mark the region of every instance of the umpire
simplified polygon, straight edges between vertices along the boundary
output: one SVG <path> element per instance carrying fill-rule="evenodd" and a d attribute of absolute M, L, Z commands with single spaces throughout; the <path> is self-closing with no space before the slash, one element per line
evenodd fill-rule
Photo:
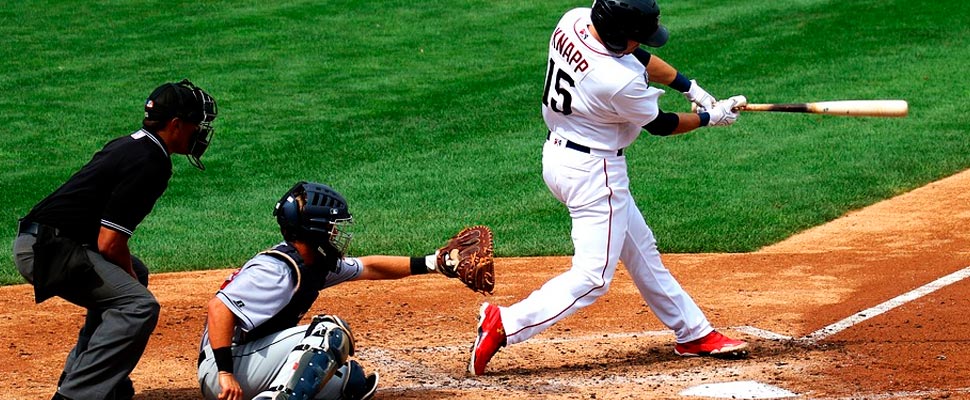
<path fill-rule="evenodd" d="M 130 253 L 128 241 L 137 226 L 150 212 L 167 187 L 172 174 L 171 154 L 186 154 L 193 166 L 205 170 L 199 159 L 208 147 L 213 131 L 211 124 L 217 114 L 215 99 L 188 80 L 160 85 L 147 98 L 142 128 L 131 134 L 112 140 L 65 183 L 35 206 L 19 223 L 19 232 L 14 242 L 14 261 L 21 275 L 34 286 L 35 301 L 39 303 L 55 295 L 88 310 L 86 320 L 79 334 L 77 343 L 68 356 L 53 399 L 131 399 L 135 393 L 129 375 L 138 362 L 157 323 L 160 306 L 148 288 L 148 268 Z"/>

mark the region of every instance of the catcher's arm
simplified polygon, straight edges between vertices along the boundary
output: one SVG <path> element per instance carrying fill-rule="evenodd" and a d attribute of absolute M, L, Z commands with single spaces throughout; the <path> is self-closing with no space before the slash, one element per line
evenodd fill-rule
<path fill-rule="evenodd" d="M 218 371 L 218 379 L 220 390 L 219 398 L 236 399 L 242 399 L 242 389 L 234 375 L 231 350 L 232 339 L 235 326 L 236 317 L 222 301 L 214 297 L 207 304 L 207 314 L 209 342 L 216 360 Z"/>
<path fill-rule="evenodd" d="M 368 256 L 359 257 L 362 268 L 361 274 L 352 280 L 380 280 L 399 279 L 415 274 L 411 269 L 411 263 L 414 258 L 403 256 L 372 255 Z M 422 256 L 421 260 L 425 259 Z"/>
<path fill-rule="evenodd" d="M 494 264 L 492 231 L 486 226 L 475 226 L 464 229 L 452 237 L 440 248 L 435 253 L 420 257 L 389 256 L 377 255 L 360 257 L 361 273 L 352 280 L 372 280 L 397 279 L 412 275 L 425 274 L 436 271 L 447 277 L 458 279 L 475 292 L 492 293 L 494 289 Z"/>

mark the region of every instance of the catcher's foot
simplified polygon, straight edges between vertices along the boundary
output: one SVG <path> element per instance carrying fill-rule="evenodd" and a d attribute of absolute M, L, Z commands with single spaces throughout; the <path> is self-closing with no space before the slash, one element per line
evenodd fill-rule
<path fill-rule="evenodd" d="M 469 373 L 476 375 L 480 375 L 484 374 L 487 364 L 500 348 L 506 345 L 506 335 L 502 322 L 499 308 L 486 302 L 481 306 L 478 324 L 478 335 L 476 340 L 471 349 L 471 357 L 468 368 Z"/>
<path fill-rule="evenodd" d="M 688 357 L 705 356 L 727 359 L 737 359 L 746 358 L 748 354 L 746 342 L 732 339 L 723 335 L 716 331 L 712 331 L 707 335 L 702 338 L 686 343 L 676 343 L 674 350 L 677 355 Z"/>

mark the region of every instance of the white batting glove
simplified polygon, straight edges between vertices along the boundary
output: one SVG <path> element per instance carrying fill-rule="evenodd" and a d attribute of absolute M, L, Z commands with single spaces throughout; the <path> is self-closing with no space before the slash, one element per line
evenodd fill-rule
<path fill-rule="evenodd" d="M 691 85 L 688 91 L 683 93 L 686 98 L 697 106 L 697 109 L 701 112 L 705 112 L 712 108 L 717 101 L 715 97 L 714 97 L 704 89 L 699 86 L 695 80 L 691 80 Z"/>
<path fill-rule="evenodd" d="M 717 102 L 707 111 L 710 117 L 710 119 L 707 126 L 725 126 L 733 124 L 739 116 L 739 108 L 747 104 L 747 100 L 744 96 L 738 95 Z"/>

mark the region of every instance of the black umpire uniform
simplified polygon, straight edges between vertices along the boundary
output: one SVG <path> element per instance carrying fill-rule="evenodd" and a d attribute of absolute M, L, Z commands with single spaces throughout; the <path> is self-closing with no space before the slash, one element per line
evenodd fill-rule
<path fill-rule="evenodd" d="M 39 303 L 55 295 L 88 310 L 76 344 L 68 356 L 53 399 L 131 399 L 135 393 L 129 376 L 142 355 L 159 317 L 159 304 L 148 289 L 148 268 L 128 250 L 128 239 L 165 191 L 172 173 L 171 154 L 186 154 L 194 166 L 204 169 L 199 159 L 206 150 L 212 134 L 211 124 L 217 113 L 214 98 L 187 80 L 176 83 L 167 83 L 154 90 L 146 101 L 144 126 L 134 133 L 112 140 L 64 184 L 37 204 L 19 223 L 19 232 L 14 242 L 14 261 L 20 273 L 35 288 L 35 300 Z"/>

